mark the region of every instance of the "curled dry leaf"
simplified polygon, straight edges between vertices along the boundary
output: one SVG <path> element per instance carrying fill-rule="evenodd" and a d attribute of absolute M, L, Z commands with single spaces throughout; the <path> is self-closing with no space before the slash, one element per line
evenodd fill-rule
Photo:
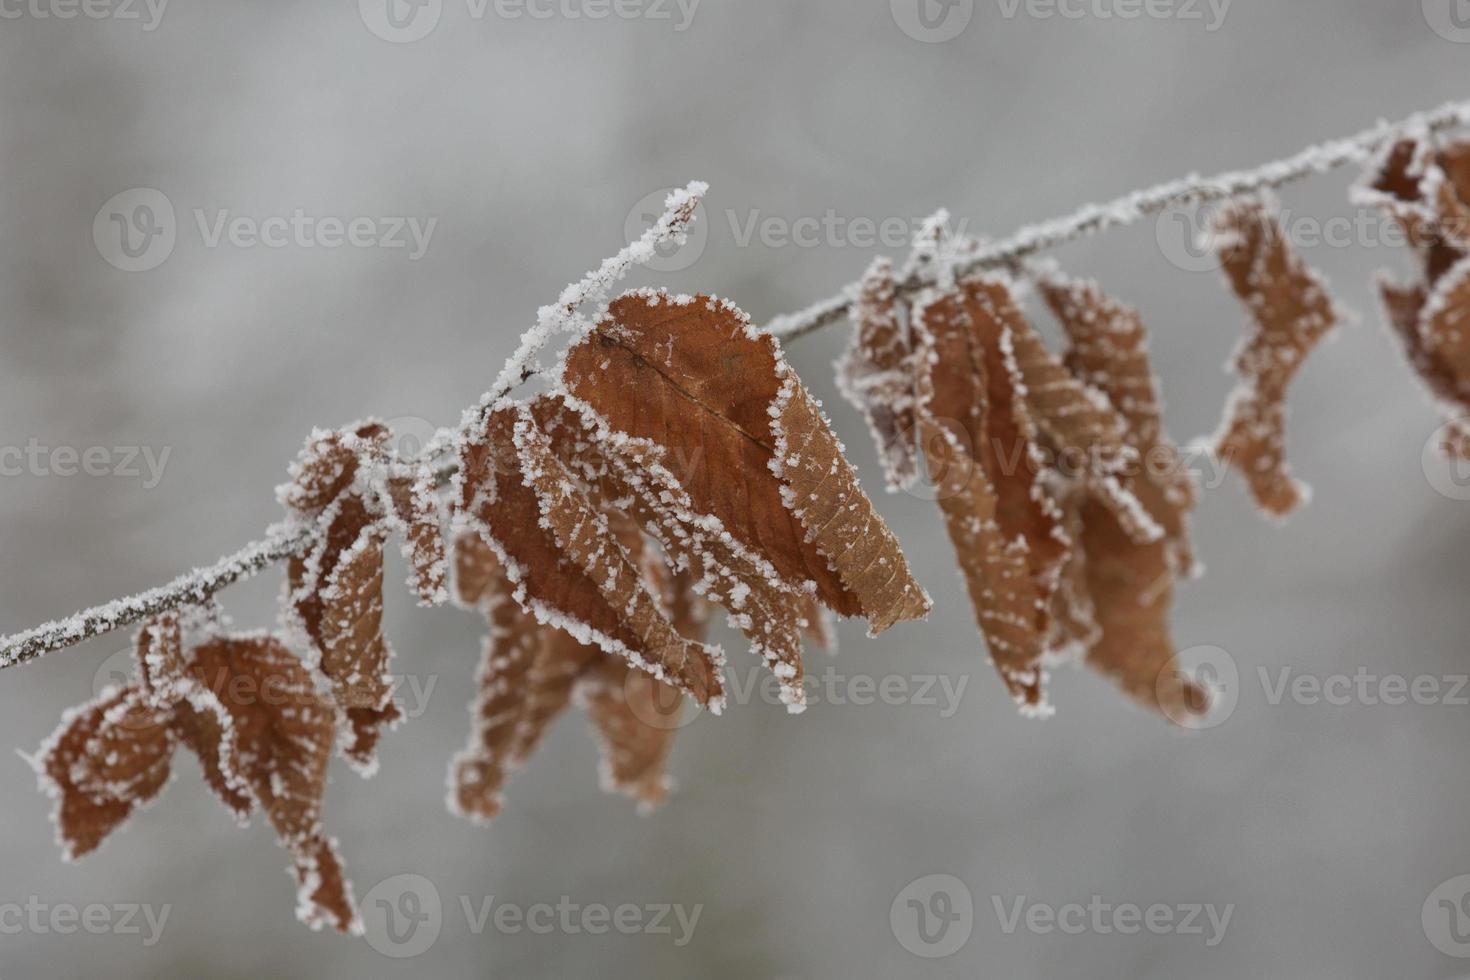
<path fill-rule="evenodd" d="M 866 417 L 879 454 L 890 493 L 912 487 L 918 475 L 917 427 L 914 415 L 914 378 L 911 346 L 903 320 L 891 261 L 880 256 L 867 270 L 853 299 L 852 314 L 855 329 L 846 352 L 836 364 L 836 376 L 845 398 Z"/>
<path fill-rule="evenodd" d="M 1244 475 L 1257 506 L 1272 518 L 1283 519 L 1307 498 L 1308 489 L 1291 477 L 1286 457 L 1287 387 L 1307 356 L 1344 318 L 1328 295 L 1321 277 L 1304 263 L 1290 243 L 1271 206 L 1259 199 L 1233 201 L 1222 207 L 1215 220 L 1216 243 L 1230 287 L 1251 312 L 1255 328 L 1237 349 L 1232 363 L 1243 382 L 1228 401 L 1222 429 L 1215 441 L 1216 453 Z"/>
<path fill-rule="evenodd" d="M 1149 363 L 1146 333 L 1138 312 L 1105 294 L 1098 285 L 1048 272 L 1039 281 L 1042 295 L 1062 325 L 1071 343 L 1064 360 L 1072 371 L 1107 397 L 1125 423 L 1125 438 L 1140 462 L 1128 483 L 1151 520 L 1163 531 L 1157 540 L 1141 541 L 1084 485 L 1070 488 L 1062 499 L 1074 548 L 1059 593 L 1072 597 L 1069 633 L 1085 648 L 1088 665 L 1111 677 L 1134 698 L 1175 718 L 1199 713 L 1207 706 L 1206 694 L 1170 669 L 1176 654 L 1168 620 L 1177 579 L 1194 574 L 1194 560 L 1189 538 L 1189 514 L 1197 498 L 1192 476 L 1163 428 L 1159 387 Z"/>
<path fill-rule="evenodd" d="M 972 280 L 959 284 L 956 290 L 920 299 L 914 323 L 918 347 L 918 421 L 931 479 L 981 629 L 992 659 L 1012 696 L 1029 713 L 1046 714 L 1043 663 L 1051 630 L 1048 614 L 1068 548 L 1059 510 L 1042 481 L 1043 462 L 1020 371 L 1013 353 L 1011 319 L 998 311 L 1010 302 L 1006 284 L 996 280 Z"/>
<path fill-rule="evenodd" d="M 930 601 L 912 577 L 895 538 L 874 510 L 818 408 L 785 361 L 774 338 L 756 329 L 739 309 L 707 296 L 678 297 L 644 290 L 619 296 L 593 330 L 566 352 L 562 380 L 565 389 L 598 416 L 614 434 L 652 442 L 676 468 L 675 475 L 699 513 L 713 515 L 740 544 L 769 561 L 783 582 L 800 586 L 812 581 L 821 602 L 841 615 L 866 617 L 872 634 L 927 613 Z"/>

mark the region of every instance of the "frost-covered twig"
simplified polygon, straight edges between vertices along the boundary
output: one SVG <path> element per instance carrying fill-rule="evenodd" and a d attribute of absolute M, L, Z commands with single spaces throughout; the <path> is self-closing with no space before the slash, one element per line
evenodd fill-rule
<path fill-rule="evenodd" d="M 314 536 L 307 526 L 283 527 L 210 566 L 182 575 L 168 584 L 104 604 L 5 638 L 0 647 L 0 668 L 27 662 L 45 654 L 136 623 L 171 609 L 203 603 L 219 591 L 305 549 Z"/>
<path fill-rule="evenodd" d="M 1399 131 L 1437 132 L 1470 125 L 1470 100 L 1455 102 L 1393 122 L 1383 122 L 1352 137 L 1311 147 L 1294 155 L 1245 171 L 1228 172 L 1205 178 L 1195 175 L 1129 193 L 1103 205 L 1088 205 L 1064 217 L 1025 226 L 1005 240 L 982 246 L 974 255 L 955 265 L 957 274 L 1007 266 L 1042 251 L 1107 230 L 1130 225 L 1175 206 L 1225 199 L 1260 190 L 1272 189 L 1303 178 L 1363 162 Z M 775 318 L 765 327 L 784 342 L 809 334 L 846 318 L 852 300 L 853 286 L 802 311 Z M 901 294 L 912 294 L 932 284 L 925 271 L 917 271 L 898 286 Z"/>
<path fill-rule="evenodd" d="M 1470 101 L 1460 101 L 1392 123 L 1384 122 L 1355 136 L 1317 146 L 1251 170 L 1226 173 L 1207 179 L 1193 176 L 1129 194 L 1105 205 L 1090 205 L 1064 217 L 1027 226 L 1005 240 L 984 246 L 952 267 L 956 274 L 1009 265 L 1046 249 L 1110 229 L 1134 224 L 1173 205 L 1222 199 L 1269 188 L 1362 161 L 1400 131 L 1436 132 L 1470 125 Z M 314 537 L 309 526 L 277 530 L 211 566 L 180 577 L 168 584 L 0 639 L 0 668 L 14 666 L 172 609 L 203 602 L 220 590 L 306 548 Z M 662 243 L 681 241 L 707 186 L 697 181 L 670 195 L 664 216 L 637 240 L 563 292 L 556 304 L 541 309 L 536 327 L 528 331 L 481 404 L 491 403 L 537 373 L 534 358 L 556 334 L 578 326 L 580 306 L 605 299 L 610 288 L 634 266 L 648 260 Z M 766 328 L 783 341 L 795 340 L 846 318 L 852 293 L 846 292 L 772 321 Z M 918 268 L 897 287 L 901 293 L 913 293 L 929 285 L 933 269 Z M 439 475 L 442 482 L 452 470 L 444 468 Z"/>

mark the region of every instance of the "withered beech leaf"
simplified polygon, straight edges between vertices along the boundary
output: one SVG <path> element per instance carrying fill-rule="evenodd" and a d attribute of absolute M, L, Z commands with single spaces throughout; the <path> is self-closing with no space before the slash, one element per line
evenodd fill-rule
<path fill-rule="evenodd" d="M 873 635 L 900 621 L 924 616 L 930 601 L 913 579 L 895 538 L 872 507 L 816 405 L 786 363 L 774 338 L 755 328 L 737 308 L 708 296 L 674 297 L 662 292 L 640 291 L 618 297 L 590 334 L 566 352 L 562 382 L 567 390 L 604 420 L 614 433 L 651 441 L 660 448 L 699 512 L 715 516 L 732 536 L 769 562 L 783 580 L 794 585 L 812 581 L 822 602 L 843 616 L 866 616 Z"/>
<path fill-rule="evenodd" d="M 288 560 L 287 622 L 305 636 L 342 709 L 341 747 L 345 758 L 365 776 L 377 770 L 376 746 L 382 729 L 397 722 L 402 715 L 393 703 L 389 666 L 393 653 L 382 631 L 382 595 L 384 549 L 395 505 L 391 494 L 380 494 L 374 475 L 390 470 L 389 431 L 378 423 L 364 423 L 351 430 L 315 434 L 292 469 L 293 480 L 279 492 L 289 507 L 316 523 L 318 534 L 311 550 Z M 437 511 L 432 520 L 437 534 Z"/>
<path fill-rule="evenodd" d="M 139 687 L 131 685 L 106 692 L 100 699 L 67 712 L 55 733 L 43 744 L 33 760 L 41 787 L 55 802 L 54 819 L 58 842 L 67 860 L 75 860 L 95 850 L 108 835 L 123 824 L 137 808 L 154 800 L 168 782 L 175 739 L 167 724 L 168 710 L 151 704 Z"/>
<path fill-rule="evenodd" d="M 553 450 L 551 442 L 529 411 L 523 411 L 515 426 L 514 439 L 523 476 L 537 497 L 542 520 L 571 561 L 598 587 L 609 606 L 621 610 L 624 626 L 639 640 L 630 662 L 657 678 L 689 691 L 700 703 L 723 702 L 722 657 L 716 652 L 679 634 L 661 606 L 657 584 L 649 582 L 640 554 L 630 554 L 626 539 L 616 532 L 607 513 L 597 509 Z"/>
<path fill-rule="evenodd" d="M 1378 207 L 1400 224 L 1410 243 L 1422 258 L 1426 281 L 1432 285 L 1465 256 L 1470 244 L 1470 140 L 1458 140 L 1439 147 L 1427 134 L 1409 134 L 1387 145 L 1353 190 L 1354 203 Z"/>
<path fill-rule="evenodd" d="M 1426 134 L 1411 134 L 1388 146 L 1353 191 L 1356 202 L 1378 206 L 1400 223 L 1421 260 L 1424 271 L 1418 281 L 1398 286 L 1380 277 L 1379 287 L 1386 322 L 1401 342 L 1407 360 L 1427 388 L 1446 422 L 1439 448 L 1452 459 L 1470 459 L 1470 336 L 1467 332 L 1470 309 L 1470 269 L 1465 268 L 1470 242 L 1470 140 L 1459 140 L 1440 147 Z"/>
<path fill-rule="evenodd" d="M 1069 345 L 1063 359 L 1069 369 L 1108 400 L 1124 421 L 1125 439 L 1136 453 L 1134 477 L 1129 484 L 1168 544 L 1172 568 L 1183 577 L 1193 577 L 1196 569 L 1191 542 L 1189 517 L 1198 498 L 1194 478 L 1179 448 L 1164 432 L 1160 386 L 1150 364 L 1147 334 L 1138 311 L 1110 297 L 1096 282 L 1070 278 L 1050 270 L 1037 280 L 1042 297 L 1064 329 Z"/>
<path fill-rule="evenodd" d="M 321 811 L 331 753 L 337 727 L 333 706 L 319 695 L 307 669 L 281 641 L 268 635 L 212 638 L 194 647 L 192 669 L 199 685 L 215 694 L 228 720 L 222 726 L 231 747 L 229 758 L 292 858 L 300 887 L 298 916 L 309 925 L 329 924 L 342 931 L 360 931 L 349 889 L 338 860 L 322 836 Z"/>
<path fill-rule="evenodd" d="M 848 348 L 836 365 L 836 376 L 845 398 L 866 417 L 884 470 L 888 491 L 895 492 L 911 487 L 918 476 L 917 428 L 914 413 L 914 378 L 911 345 L 904 325 L 891 260 L 883 257 L 875 259 L 861 281 L 852 306 L 853 333 Z"/>
<path fill-rule="evenodd" d="M 1189 537 L 1189 514 L 1197 498 L 1193 480 L 1177 450 L 1163 430 L 1159 386 L 1149 363 L 1146 334 L 1138 312 L 1105 294 L 1097 284 L 1048 272 L 1039 278 L 1040 291 L 1063 326 L 1071 345 L 1064 358 L 1068 366 L 1110 400 L 1126 423 L 1125 438 L 1138 454 L 1140 467 L 1130 484 L 1147 515 L 1165 532 L 1159 540 L 1142 542 L 1119 521 L 1115 510 L 1096 498 L 1085 484 L 1075 484 L 1062 495 L 1074 548 L 1059 593 L 1072 600 L 1064 611 L 1096 630 L 1081 641 L 1089 665 L 1113 679 L 1134 698 L 1177 719 L 1204 710 L 1206 695 L 1171 669 L 1176 654 L 1168 620 L 1176 581 L 1195 572 Z"/>
<path fill-rule="evenodd" d="M 392 700 L 392 681 L 387 669 L 391 653 L 382 629 L 384 538 L 380 525 L 367 525 L 350 546 L 338 556 L 319 593 L 323 605 L 320 631 L 322 672 L 333 682 L 334 696 L 346 715 L 351 735 L 344 752 L 349 760 L 364 768 L 375 762 L 377 740 L 381 727 L 395 722 L 400 715 Z"/>
<path fill-rule="evenodd" d="M 1051 631 L 1049 611 L 1068 549 L 1059 510 L 1042 481 L 1042 458 L 1011 341 L 1010 324 L 996 314 L 989 283 L 969 280 L 946 292 L 922 297 L 913 320 L 918 348 L 918 422 L 934 490 L 990 655 L 1014 700 L 1029 713 L 1046 715 L 1043 664 Z"/>
<path fill-rule="evenodd" d="M 1286 457 L 1287 388 L 1306 357 L 1344 318 L 1328 295 L 1321 277 L 1303 262 L 1287 238 L 1272 206 L 1259 199 L 1240 199 L 1222 206 L 1215 219 L 1216 246 L 1232 289 L 1250 312 L 1255 326 L 1236 351 L 1232 364 L 1243 381 L 1229 399 L 1221 431 L 1215 439 L 1216 453 L 1244 476 L 1257 506 L 1270 517 L 1283 519 L 1307 498 L 1307 488 L 1291 477 Z"/>
<path fill-rule="evenodd" d="M 507 404 L 484 413 L 478 424 L 467 431 L 460 446 L 457 510 L 489 540 L 515 587 L 515 599 L 542 623 L 564 629 L 582 643 L 593 644 L 689 692 L 695 699 L 717 711 L 723 704 L 722 658 L 718 651 L 680 637 L 658 609 L 657 599 L 600 511 L 572 480 L 531 413 L 523 405 Z"/>
<path fill-rule="evenodd" d="M 335 728 L 332 708 L 317 691 L 303 663 L 273 636 L 249 636 L 213 638 L 194 648 L 192 667 L 197 683 L 214 693 L 227 713 L 238 766 L 277 834 L 287 843 L 320 829 L 321 799 Z"/>
<path fill-rule="evenodd" d="M 973 314 L 1004 323 L 1009 350 L 1021 379 L 1026 401 L 1042 441 L 1056 459 L 1055 466 L 1088 483 L 1093 497 L 1108 506 L 1131 537 L 1143 543 L 1158 539 L 1163 531 L 1139 502 L 1130 485 L 1139 463 L 1137 450 L 1128 440 L 1125 420 L 1101 392 L 1085 383 L 1051 352 L 1023 314 L 1009 283 L 1003 278 L 980 279 L 970 286 Z"/>
<path fill-rule="evenodd" d="M 502 808 L 501 790 L 509 774 L 524 766 L 554 722 L 572 702 L 577 691 L 603 747 L 605 788 L 629 794 L 648 806 L 661 801 L 668 788 L 662 773 L 683 695 L 619 656 L 580 642 L 557 627 L 540 623 L 511 599 L 514 587 L 491 546 L 475 531 L 465 531 L 454 542 L 454 596 L 457 603 L 482 612 L 491 625 L 478 678 L 479 695 L 471 708 L 475 722 L 468 745 L 450 764 L 450 811 L 478 822 L 490 821 Z M 677 577 L 664 591 L 671 619 L 692 641 L 703 639 L 702 618 L 698 597 L 669 591 L 685 587 Z"/>
<path fill-rule="evenodd" d="M 571 404 L 565 397 L 540 397 L 533 402 L 530 409 L 550 437 L 556 454 L 605 500 L 618 502 L 648 533 L 699 595 L 727 610 L 730 624 L 741 631 L 781 683 L 781 699 L 793 713 L 804 709 L 802 646 L 803 620 L 811 624 L 811 610 L 821 608 L 810 591 L 783 580 L 771 564 L 727 532 L 718 517 L 698 511 L 690 494 L 663 463 L 657 445 L 614 432 L 589 407 Z"/>
<path fill-rule="evenodd" d="M 519 745 L 530 702 L 529 677 L 545 640 L 544 628 L 512 599 L 513 587 L 489 544 L 474 530 L 461 531 L 453 541 L 453 598 L 458 605 L 481 612 L 489 624 L 477 677 L 477 696 L 471 707 L 474 725 L 468 744 L 451 762 L 449 808 L 458 815 L 478 821 L 489 821 L 501 811 L 501 789 L 511 769 L 520 763 Z"/>
<path fill-rule="evenodd" d="M 594 664 L 578 685 L 577 694 L 588 715 L 601 749 L 601 780 L 604 791 L 621 793 L 635 800 L 645 812 L 664 802 L 672 786 L 665 769 L 683 708 L 683 694 L 648 675 L 632 669 L 625 663 L 604 657 Z"/>

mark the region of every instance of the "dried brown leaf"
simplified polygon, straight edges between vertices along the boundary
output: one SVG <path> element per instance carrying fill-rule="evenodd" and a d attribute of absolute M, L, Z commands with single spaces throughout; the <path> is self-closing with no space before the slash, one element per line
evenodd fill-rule
<path fill-rule="evenodd" d="M 1043 484 L 1036 428 L 1027 405 L 1020 371 L 1012 352 L 1010 323 L 996 308 L 1007 287 L 995 281 L 976 280 L 960 284 L 955 290 L 925 299 L 916 310 L 915 331 L 919 346 L 918 417 L 931 479 L 981 629 L 994 662 L 1015 701 L 1032 712 L 1045 713 L 1043 661 L 1051 633 L 1049 610 L 1068 548 L 1059 510 Z"/>
<path fill-rule="evenodd" d="M 873 509 L 814 402 L 785 362 L 774 338 L 755 329 L 738 309 L 708 297 L 680 298 L 647 291 L 620 296 L 594 330 L 567 352 L 563 381 L 568 390 L 604 419 L 613 432 L 653 442 L 680 465 L 676 475 L 699 512 L 712 515 L 741 543 L 770 562 L 784 581 L 795 584 L 814 582 L 821 601 L 841 615 L 865 615 L 873 632 L 926 613 L 929 601 L 912 578 L 894 537 Z"/>
<path fill-rule="evenodd" d="M 781 683 L 781 697 L 792 712 L 803 708 L 802 620 L 811 621 L 810 610 L 818 606 L 809 592 L 783 580 L 769 561 L 751 551 L 727 531 L 716 516 L 698 511 L 692 498 L 672 472 L 660 462 L 660 450 L 650 442 L 615 434 L 587 406 L 572 407 L 563 398 L 538 398 L 530 408 L 552 440 L 555 451 L 603 500 L 616 501 L 656 540 L 662 551 L 704 597 L 728 610 L 731 625 L 741 630 Z"/>
<path fill-rule="evenodd" d="M 449 804 L 452 812 L 476 821 L 488 821 L 498 814 L 502 806 L 501 789 L 512 767 L 519 762 L 522 728 L 530 703 L 530 672 L 544 644 L 544 628 L 512 599 L 513 587 L 489 544 L 475 531 L 465 531 L 456 536 L 453 544 L 455 599 L 461 605 L 482 612 L 490 626 L 477 676 L 477 698 L 471 706 L 475 724 L 468 745 L 451 763 Z"/>
<path fill-rule="evenodd" d="M 1137 311 L 1106 294 L 1097 283 L 1049 272 L 1039 279 L 1040 292 L 1066 333 L 1070 344 L 1063 361 L 1078 377 L 1107 398 L 1124 420 L 1126 441 L 1136 453 L 1136 469 L 1127 483 L 1168 544 L 1171 564 L 1179 575 L 1189 577 L 1196 571 L 1188 520 L 1198 498 L 1194 478 L 1176 444 L 1163 431 L 1162 399 L 1156 375 L 1150 365 L 1146 331 Z"/>
<path fill-rule="evenodd" d="M 102 695 L 97 701 L 66 712 L 59 728 L 39 750 L 33 762 L 43 789 L 57 802 L 53 817 L 64 856 L 73 861 L 93 851 L 138 808 L 154 800 L 168 782 L 174 739 L 167 725 L 168 710 L 151 705 L 140 688 L 130 685 Z"/>
<path fill-rule="evenodd" d="M 1126 422 L 1126 442 L 1135 449 L 1142 465 L 1128 482 L 1144 511 L 1165 532 L 1159 540 L 1144 542 L 1118 520 L 1118 514 L 1084 485 L 1073 485 L 1063 499 L 1074 549 L 1058 594 L 1071 600 L 1064 612 L 1097 628 L 1085 644 L 1089 665 L 1114 679 L 1125 691 L 1144 704 L 1179 719 L 1203 710 L 1207 702 L 1204 692 L 1169 670 L 1176 654 L 1168 621 L 1176 580 L 1193 573 L 1194 563 L 1189 538 L 1189 514 L 1197 499 L 1192 478 L 1163 429 L 1158 385 L 1149 363 L 1145 331 L 1139 313 L 1108 296 L 1098 285 L 1049 273 L 1040 280 L 1041 292 L 1071 339 L 1066 363 L 1110 399 Z"/>
<path fill-rule="evenodd" d="M 532 611 L 540 622 L 566 630 L 582 643 L 593 644 L 683 688 L 700 702 L 718 710 L 724 697 L 718 652 L 678 636 L 659 609 L 658 600 L 601 513 L 573 480 L 533 416 L 524 406 L 508 405 L 485 414 L 478 429 L 469 433 L 461 445 L 458 510 L 486 535 L 515 585 L 515 600 Z"/>
<path fill-rule="evenodd" d="M 914 412 L 914 375 L 912 349 L 901 315 L 892 263 L 881 256 L 873 262 L 861 281 L 852 308 L 854 331 L 847 351 L 835 366 L 843 394 L 866 418 L 882 463 L 888 488 L 892 493 L 912 486 L 918 475 L 917 427 Z"/>
<path fill-rule="evenodd" d="M 1230 286 L 1252 314 L 1255 329 L 1235 353 L 1234 366 L 1243 384 L 1230 398 L 1221 432 L 1216 439 L 1216 452 L 1245 477 L 1257 505 L 1270 516 L 1281 520 L 1305 500 L 1307 489 L 1291 477 L 1286 458 L 1286 388 L 1307 356 L 1344 317 L 1330 300 L 1320 276 L 1304 264 L 1289 241 L 1273 210 L 1260 200 L 1241 200 L 1223 207 L 1216 218 L 1217 245 Z"/>
<path fill-rule="evenodd" d="M 683 694 L 644 673 L 629 669 L 628 664 L 603 657 L 578 686 L 579 696 L 587 712 L 602 753 L 601 770 L 603 788 L 609 792 L 619 792 L 636 800 L 645 812 L 665 801 L 672 785 L 665 768 L 683 707 Z"/>

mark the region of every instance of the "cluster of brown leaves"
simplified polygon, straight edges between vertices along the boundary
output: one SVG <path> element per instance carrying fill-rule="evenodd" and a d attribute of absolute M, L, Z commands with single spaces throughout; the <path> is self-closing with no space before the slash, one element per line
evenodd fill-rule
<path fill-rule="evenodd" d="M 820 636 L 823 610 L 867 619 L 874 633 L 928 612 L 929 601 L 912 577 L 896 541 L 860 487 L 827 424 L 769 336 L 753 329 L 743 313 L 720 300 L 644 291 L 625 294 L 564 355 L 559 389 L 528 401 L 488 406 L 461 439 L 455 491 L 455 596 L 490 620 L 470 743 L 451 768 L 451 807 L 485 820 L 499 812 L 501 785 L 539 743 L 549 723 L 577 696 L 602 740 L 604 785 L 652 806 L 668 792 L 663 769 L 684 696 L 717 712 L 724 706 L 723 655 L 702 642 L 708 605 L 721 606 L 780 682 L 789 709 L 804 707 L 802 635 Z"/>
<path fill-rule="evenodd" d="M 37 755 L 37 768 L 57 802 L 56 820 L 61 847 L 73 859 L 90 852 L 136 808 L 154 800 L 167 782 L 174 747 L 181 743 L 197 754 L 208 784 L 240 822 L 260 807 L 290 853 L 301 892 L 299 916 L 314 928 L 325 923 L 345 932 L 360 928 L 335 844 L 321 832 L 320 811 L 333 744 L 364 776 L 373 772 L 381 729 L 400 720 L 388 668 L 392 653 L 382 632 L 384 547 L 397 533 L 413 571 L 410 583 L 425 604 L 445 598 L 447 570 L 440 503 L 428 464 L 403 461 L 393 453 L 393 434 L 380 423 L 366 422 L 341 431 L 315 431 L 278 494 L 295 521 L 309 522 L 317 529 L 311 550 L 288 561 L 284 636 L 228 634 L 212 610 L 166 615 L 142 627 L 136 638 L 136 677 L 131 683 L 67 714 L 60 729 Z"/>
<path fill-rule="evenodd" d="M 69 860 L 89 854 L 135 810 L 156 800 L 170 779 L 175 749 L 182 744 L 197 757 L 206 783 L 242 826 L 259 807 L 290 855 L 299 890 L 298 915 L 314 929 L 326 924 L 343 931 L 360 931 L 354 902 L 334 842 L 321 827 L 322 797 L 337 724 L 335 703 L 318 691 L 307 668 L 279 639 L 265 635 L 227 633 L 212 615 L 198 612 L 185 616 L 170 612 L 145 625 L 135 637 L 135 679 L 104 692 L 97 700 L 70 711 L 33 760 L 43 786 L 56 799 L 55 821 L 60 845 Z"/>
<path fill-rule="evenodd" d="M 1355 190 L 1358 201 L 1379 206 L 1400 223 L 1420 260 L 1423 273 L 1405 284 L 1382 279 L 1379 284 L 1386 321 L 1402 343 L 1407 359 L 1439 406 L 1446 423 L 1441 448 L 1450 458 L 1470 460 L 1470 327 L 1470 141 L 1461 140 L 1441 146 L 1428 136 L 1407 136 L 1388 146 L 1378 161 Z"/>
<path fill-rule="evenodd" d="M 1071 338 L 1065 357 L 1053 355 L 1024 315 L 1013 283 L 1006 276 L 981 274 L 924 292 L 909 309 L 896 290 L 889 264 L 872 266 L 855 305 L 855 337 L 841 365 L 846 394 L 867 413 L 894 487 L 910 485 L 916 474 L 904 467 L 922 455 L 982 633 L 993 661 L 1013 698 L 1028 714 L 1048 713 L 1044 687 L 1048 665 L 1080 655 L 1148 706 L 1193 713 L 1206 708 L 1204 694 L 1167 670 L 1174 656 L 1167 619 L 1174 581 L 1194 568 L 1187 533 L 1195 489 L 1175 447 L 1162 432 L 1157 385 L 1149 368 L 1144 332 L 1136 313 L 1108 298 L 1096 286 L 1047 273 L 1039 278 L 1040 290 Z"/>
<path fill-rule="evenodd" d="M 769 335 L 725 301 L 640 290 L 616 298 L 594 324 L 581 319 L 546 393 L 524 400 L 488 399 L 468 415 L 450 448 L 456 467 L 446 506 L 429 463 L 399 458 L 392 433 L 377 421 L 312 434 L 279 495 L 295 524 L 312 528 L 311 548 L 288 562 L 281 635 L 231 635 L 211 608 L 156 618 L 137 634 L 135 680 L 70 713 L 36 758 L 67 856 L 83 856 L 165 787 L 179 743 L 198 755 L 206 782 L 242 823 L 259 806 L 291 855 L 307 923 L 360 928 L 335 844 L 321 830 L 321 803 L 333 746 L 363 775 L 374 771 L 381 732 L 399 722 L 382 619 L 385 547 L 399 537 L 419 600 L 435 605 L 450 597 L 488 622 L 468 745 L 450 764 L 449 808 L 481 822 L 500 812 L 502 788 L 573 702 L 585 709 L 601 748 L 603 785 L 651 808 L 670 792 L 666 762 L 689 700 L 718 714 L 726 702 L 723 652 L 704 641 L 710 614 L 719 606 L 776 678 L 789 711 L 805 707 L 803 642 L 831 646 L 831 617 L 864 617 L 872 636 L 931 609 L 895 539 L 863 491 L 828 423 Z M 1044 716 L 1049 667 L 1081 658 L 1143 704 L 1178 720 L 1207 711 L 1210 694 L 1176 671 L 1169 619 L 1175 585 L 1195 574 L 1189 519 L 1198 494 L 1181 454 L 1166 432 L 1141 317 L 1091 283 L 1039 268 L 1028 275 L 1068 339 L 1057 355 L 1026 318 L 1017 282 L 1002 273 L 953 274 L 975 243 L 949 237 L 938 218 L 927 227 L 903 280 L 921 268 L 933 286 L 913 298 L 885 259 L 870 267 L 853 298 L 854 339 L 838 370 L 844 392 L 869 420 L 891 491 L 912 488 L 925 467 L 988 650 L 1009 693 L 1025 712 Z M 1249 199 L 1223 208 L 1216 225 L 1226 277 L 1255 320 L 1233 363 L 1245 384 L 1230 401 L 1216 450 L 1243 472 L 1261 509 L 1282 517 L 1303 499 L 1285 461 L 1286 389 L 1306 356 L 1341 319 L 1317 277 L 1290 248 L 1269 204 Z M 1384 288 L 1385 302 L 1416 366 L 1447 406 L 1470 408 L 1470 239 L 1456 233 L 1470 217 L 1470 143 L 1438 151 L 1409 139 L 1393 147 L 1366 189 L 1409 228 L 1426 261 L 1424 283 Z M 1470 456 L 1470 426 L 1449 446 Z"/>

